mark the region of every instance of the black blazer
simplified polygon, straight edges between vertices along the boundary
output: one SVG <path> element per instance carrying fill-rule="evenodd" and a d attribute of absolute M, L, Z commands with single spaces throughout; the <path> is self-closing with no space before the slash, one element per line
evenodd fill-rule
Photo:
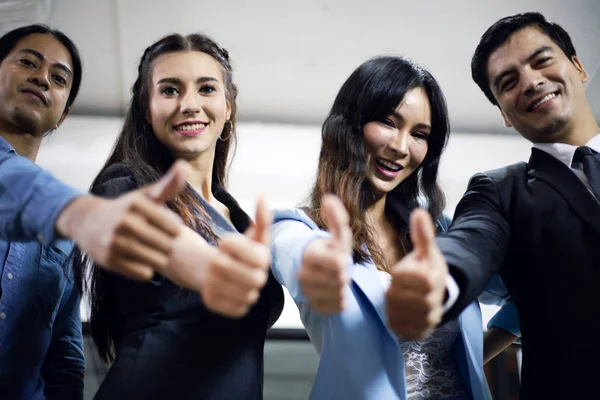
<path fill-rule="evenodd" d="M 517 306 L 522 334 L 523 355 L 521 399 L 585 399 L 597 392 L 600 352 L 600 304 L 597 297 L 600 286 L 600 204 L 571 170 L 553 156 L 534 148 L 528 163 L 520 163 L 473 177 L 463 198 L 457 207 L 453 222 L 447 234 L 439 236 L 438 243 L 460 288 L 460 298 L 444 319 L 455 318 L 463 308 L 475 299 L 495 272 L 499 272 Z"/>
<path fill-rule="evenodd" d="M 157 275 L 151 282 L 136 282 L 100 270 L 104 282 L 103 295 L 112 312 L 104 317 L 119 338 L 114 361 L 95 398 L 115 400 L 122 399 L 262 399 L 264 341 L 267 331 L 279 316 L 283 307 L 283 290 L 271 273 L 257 303 L 246 316 L 238 319 L 224 317 L 207 310 L 198 294 L 182 289 L 163 277 Z M 115 164 L 103 171 L 95 191 L 108 197 L 113 197 L 138 187 L 129 168 L 123 164 Z M 231 219 L 237 231 L 243 231 L 249 226 L 250 218 L 223 188 L 216 188 L 214 195 L 229 208 Z M 212 220 L 222 229 L 233 230 L 213 208 L 206 208 Z"/>

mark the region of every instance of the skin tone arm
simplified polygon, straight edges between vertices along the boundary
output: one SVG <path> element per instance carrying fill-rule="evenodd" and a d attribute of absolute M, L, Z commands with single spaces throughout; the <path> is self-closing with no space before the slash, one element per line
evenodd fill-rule
<path fill-rule="evenodd" d="M 218 247 L 210 246 L 200 235 L 183 225 L 176 215 L 163 206 L 164 202 L 174 197 L 184 187 L 188 171 L 188 164 L 178 161 L 160 181 L 112 200 L 91 196 L 82 196 L 70 203 L 59 216 L 56 229 L 62 236 L 72 239 L 96 262 L 108 270 L 134 279 L 145 280 L 150 279 L 156 271 L 180 286 L 199 292 L 206 306 L 213 311 L 231 317 L 242 317 L 259 298 L 260 291 L 267 281 L 270 258 L 270 241 L 269 228 L 272 223 L 272 215 L 263 199 L 258 200 L 255 224 L 243 235 L 233 234 L 222 237 Z"/>
<path fill-rule="evenodd" d="M 62 236 L 72 240 L 97 263 L 109 271 L 118 273 L 133 279 L 144 280 L 150 279 L 156 271 L 168 277 L 174 273 L 168 268 L 169 258 L 174 242 L 182 227 L 182 222 L 176 215 L 164 206 L 164 202 L 173 198 L 183 189 L 189 168 L 185 162 L 177 162 L 163 178 L 158 182 L 111 200 L 89 195 L 78 197 L 67 205 L 56 220 L 56 230 Z"/>
<path fill-rule="evenodd" d="M 217 247 L 209 245 L 200 235 L 185 226 L 175 241 L 169 262 L 170 268 L 173 272 L 171 280 L 179 285 L 189 287 L 190 282 L 195 283 L 191 289 L 198 291 L 206 307 L 213 311 L 229 317 L 240 317 L 246 314 L 259 297 L 260 291 L 267 282 L 270 260 L 270 234 L 269 229 L 272 224 L 273 217 L 264 200 L 258 199 L 255 223 L 245 234 L 229 234 L 220 239 Z"/>
<path fill-rule="evenodd" d="M 484 364 L 486 364 L 507 348 L 519 338 L 505 329 L 496 326 L 491 326 L 484 335 Z"/>

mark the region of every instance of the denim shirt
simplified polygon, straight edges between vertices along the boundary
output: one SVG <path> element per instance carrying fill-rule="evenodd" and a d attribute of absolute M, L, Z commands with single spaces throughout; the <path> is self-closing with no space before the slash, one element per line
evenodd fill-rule
<path fill-rule="evenodd" d="M 85 368 L 80 315 L 80 292 L 74 285 L 73 274 L 67 259 L 73 245 L 70 241 L 60 240 L 53 246 L 44 246 L 36 242 L 0 242 L 3 246 L 8 244 L 8 252 L 2 270 L 1 281 L 2 293 L 0 297 L 0 398 L 21 399 L 82 399 Z"/>
<path fill-rule="evenodd" d="M 16 153 L 10 144 L 0 137 L 0 240 L 37 240 L 47 245 L 52 243 L 55 239 L 55 223 L 59 214 L 65 206 L 77 196 L 80 192 L 64 184 L 26 158 L 18 155 Z"/>
<path fill-rule="evenodd" d="M 64 185 L 30 161 L 16 154 L 14 149 L 0 136 L 0 399 L 81 399 L 83 394 L 84 360 L 79 304 L 80 294 L 74 283 L 73 273 L 66 263 L 72 247 L 71 241 L 56 240 L 54 224 L 57 216 L 66 204 L 78 195 L 77 191 Z"/>

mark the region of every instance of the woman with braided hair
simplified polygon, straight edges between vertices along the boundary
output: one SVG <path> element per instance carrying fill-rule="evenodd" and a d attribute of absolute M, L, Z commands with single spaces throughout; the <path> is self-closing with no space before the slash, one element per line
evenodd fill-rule
<path fill-rule="evenodd" d="M 178 159 L 185 159 L 192 167 L 185 190 L 169 206 L 186 224 L 171 253 L 170 268 L 194 264 L 204 283 L 196 291 L 184 289 L 176 283 L 157 274 L 150 282 L 140 283 L 107 273 L 96 267 L 81 255 L 76 257 L 82 268 L 75 268 L 90 277 L 91 321 L 92 335 L 101 357 L 112 365 L 96 397 L 100 399 L 262 399 L 263 354 L 266 332 L 279 316 L 283 306 L 283 291 L 269 271 L 269 229 L 272 218 L 264 202 L 258 201 L 255 225 L 226 189 L 227 163 L 230 148 L 235 141 L 236 88 L 232 80 L 232 70 L 227 51 L 206 36 L 199 34 L 184 36 L 174 34 L 164 37 L 147 48 L 140 62 L 130 107 L 112 153 L 92 185 L 92 192 L 109 197 L 116 196 L 158 179 Z"/>

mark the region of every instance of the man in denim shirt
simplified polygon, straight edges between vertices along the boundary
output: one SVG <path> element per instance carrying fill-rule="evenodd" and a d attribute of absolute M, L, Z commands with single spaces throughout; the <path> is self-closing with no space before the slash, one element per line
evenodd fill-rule
<path fill-rule="evenodd" d="M 150 279 L 155 271 L 189 289 L 197 290 L 201 282 L 183 267 L 175 268 L 170 263 L 171 254 L 178 243 L 181 221 L 176 215 L 164 207 L 164 202 L 174 198 L 185 185 L 187 170 L 185 163 L 177 162 L 165 176 L 156 183 L 111 200 L 83 194 L 59 181 L 33 164 L 43 137 L 61 124 L 77 94 L 81 77 L 81 63 L 75 47 L 65 35 L 42 26 L 34 25 L 17 29 L 0 38 L 0 398 L 82 398 L 83 360 L 79 311 L 79 296 L 67 258 L 73 244 L 60 238 L 70 238 L 96 262 L 108 270 L 136 279 Z"/>
<path fill-rule="evenodd" d="M 79 307 L 80 293 L 74 283 L 74 276 L 67 259 L 72 247 L 71 241 L 59 240 L 51 245 L 43 245 L 38 242 L 0 241 L 0 396 L 13 399 L 79 399 L 83 398 L 84 358 Z M 39 26 L 30 26 L 11 31 L 0 39 L 0 135 L 4 140 L 0 141 L 0 152 L 6 153 L 14 152 L 34 162 L 43 137 L 61 124 L 78 92 L 82 74 L 81 61 L 75 45 L 62 33 Z M 24 186 L 29 182 L 18 182 Z"/>

